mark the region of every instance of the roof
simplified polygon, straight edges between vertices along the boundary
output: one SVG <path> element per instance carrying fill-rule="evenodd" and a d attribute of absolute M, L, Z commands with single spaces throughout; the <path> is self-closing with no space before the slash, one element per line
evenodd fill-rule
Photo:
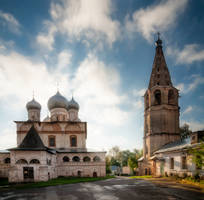
<path fill-rule="evenodd" d="M 6 154 L 11 153 L 7 150 L 0 150 L 0 154 Z"/>
<path fill-rule="evenodd" d="M 158 40 L 156 42 L 156 50 L 153 64 L 152 69 L 152 71 L 150 79 L 148 88 L 150 89 L 155 86 L 157 85 L 164 86 L 172 86 L 171 78 L 170 75 L 165 59 L 162 48 L 162 42 L 158 36 Z"/>
<path fill-rule="evenodd" d="M 50 149 L 45 146 L 44 145 L 37 131 L 34 126 L 33 124 L 32 126 L 21 143 L 18 147 L 10 149 L 11 150 L 17 150 L 34 151 L 46 151 L 50 153 L 55 153 L 55 150 Z"/>
<path fill-rule="evenodd" d="M 173 151 L 179 150 L 190 147 L 192 146 L 191 141 L 191 139 L 189 138 L 185 138 L 187 139 L 180 140 L 174 141 L 176 142 L 169 143 L 165 145 L 155 152 L 153 153 L 160 153 L 164 152 Z"/>
<path fill-rule="evenodd" d="M 139 158 L 138 161 L 143 161 L 144 157 L 143 156 Z"/>

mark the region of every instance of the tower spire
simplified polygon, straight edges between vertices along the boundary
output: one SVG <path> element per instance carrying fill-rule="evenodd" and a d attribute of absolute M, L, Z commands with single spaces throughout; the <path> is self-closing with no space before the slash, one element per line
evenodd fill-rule
<path fill-rule="evenodd" d="M 153 64 L 152 69 L 152 71 L 149 84 L 149 89 L 157 85 L 164 86 L 172 86 L 171 78 L 169 72 L 165 59 L 162 48 L 162 41 L 160 37 L 160 33 L 158 31 L 158 38 L 156 42 L 155 41 L 156 46 L 156 50 Z"/>

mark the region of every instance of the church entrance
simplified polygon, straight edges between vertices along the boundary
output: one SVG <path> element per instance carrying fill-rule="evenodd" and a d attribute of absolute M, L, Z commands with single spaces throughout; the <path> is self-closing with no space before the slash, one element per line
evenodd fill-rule
<path fill-rule="evenodd" d="M 97 177 L 97 172 L 93 172 L 93 177 Z"/>
<path fill-rule="evenodd" d="M 165 162 L 161 161 L 160 166 L 160 175 L 164 175 L 164 163 Z"/>
<path fill-rule="evenodd" d="M 23 171 L 24 181 L 29 182 L 33 182 L 34 180 L 34 171 L 33 167 L 23 167 Z"/>

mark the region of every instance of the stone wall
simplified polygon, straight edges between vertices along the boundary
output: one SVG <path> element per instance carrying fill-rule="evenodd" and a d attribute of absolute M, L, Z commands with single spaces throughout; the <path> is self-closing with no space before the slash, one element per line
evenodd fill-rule
<path fill-rule="evenodd" d="M 0 153 L 0 178 L 7 178 L 8 176 L 10 165 L 10 163 L 6 163 L 6 159 L 9 158 L 10 160 L 10 153 Z"/>
<path fill-rule="evenodd" d="M 56 172 L 53 171 L 56 165 L 56 156 L 45 151 L 14 151 L 12 150 L 10 155 L 11 157 L 11 167 L 9 171 L 9 182 L 27 182 L 24 178 L 23 169 L 25 167 L 33 167 L 34 173 L 34 180 L 32 181 L 46 181 L 50 178 L 56 178 Z M 31 164 L 30 161 L 34 159 L 37 159 L 41 163 L 37 164 Z M 18 161 L 22 159 L 23 159 L 28 163 L 22 163 L 18 164 Z"/>
<path fill-rule="evenodd" d="M 102 177 L 106 175 L 106 169 L 105 156 L 105 152 L 98 152 L 96 153 L 92 152 L 89 152 L 85 153 L 62 153 L 58 154 L 57 159 L 57 175 L 60 176 L 79 176 L 79 170 L 80 172 L 80 176 L 85 177 L 90 177 L 94 176 L 94 172 L 98 175 L 96 176 Z M 76 156 L 77 156 L 81 159 L 79 160 L 81 161 L 77 162 L 72 161 L 72 158 Z M 63 159 L 64 156 L 66 156 L 69 158 L 69 162 L 64 162 Z M 90 158 L 90 161 L 88 162 L 84 162 L 83 158 L 88 157 Z M 94 161 L 94 157 L 96 157 L 96 156 L 100 158 L 100 160 L 98 161 Z"/>

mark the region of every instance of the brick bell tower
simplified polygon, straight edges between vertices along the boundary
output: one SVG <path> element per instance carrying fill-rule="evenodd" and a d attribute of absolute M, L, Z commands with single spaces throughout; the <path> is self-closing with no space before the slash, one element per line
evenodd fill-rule
<path fill-rule="evenodd" d="M 156 50 L 152 70 L 148 88 L 145 93 L 144 98 L 144 103 L 145 107 L 144 114 L 144 149 L 143 147 L 144 155 L 144 159 L 149 159 L 153 153 L 164 145 L 179 139 L 180 138 L 179 129 L 179 108 L 178 103 L 179 93 L 177 89 L 173 85 L 171 81 L 171 77 L 166 63 L 162 48 L 162 41 L 158 35 L 158 39 L 155 44 L 156 44 Z"/>

